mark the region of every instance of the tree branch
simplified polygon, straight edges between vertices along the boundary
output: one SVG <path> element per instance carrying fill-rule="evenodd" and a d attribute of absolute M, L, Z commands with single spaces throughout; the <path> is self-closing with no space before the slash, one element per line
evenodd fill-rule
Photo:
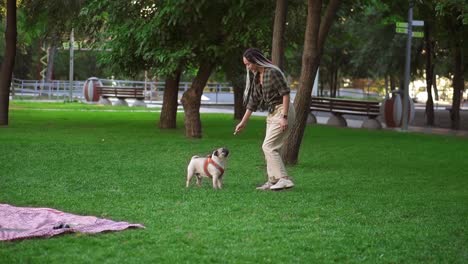
<path fill-rule="evenodd" d="M 329 31 L 334 20 L 334 17 L 336 14 L 340 4 L 341 4 L 341 0 L 331 0 L 328 5 L 326 9 L 325 14 L 320 25 L 320 27 L 317 48 L 321 51 L 323 48 L 323 46 Z"/>

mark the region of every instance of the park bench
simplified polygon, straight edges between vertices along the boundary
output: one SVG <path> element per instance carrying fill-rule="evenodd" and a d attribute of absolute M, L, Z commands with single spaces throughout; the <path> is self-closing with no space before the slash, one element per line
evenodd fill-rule
<path fill-rule="evenodd" d="M 353 115 L 366 116 L 369 118 L 361 124 L 363 128 L 369 128 L 378 129 L 382 128 L 381 123 L 376 119 L 380 114 L 380 102 L 376 101 L 368 101 L 352 100 L 342 99 L 323 97 L 311 97 L 310 111 L 313 112 L 315 111 L 320 112 L 329 112 L 333 115 L 328 119 L 327 124 L 336 126 L 345 127 L 347 126 L 346 118 L 345 120 L 341 115 Z M 311 112 L 312 119 L 316 118 Z"/>
<path fill-rule="evenodd" d="M 118 98 L 114 105 L 121 105 L 128 106 L 128 103 L 124 100 L 129 99 L 135 99 L 133 106 L 147 106 L 144 102 L 144 88 L 140 87 L 124 87 L 102 86 L 97 86 L 97 92 L 100 97 L 99 104 L 111 104 L 109 98 Z"/>

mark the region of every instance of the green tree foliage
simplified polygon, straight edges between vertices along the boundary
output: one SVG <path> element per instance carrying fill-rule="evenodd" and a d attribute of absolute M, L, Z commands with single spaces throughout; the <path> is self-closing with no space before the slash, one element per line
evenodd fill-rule
<path fill-rule="evenodd" d="M 406 35 L 398 34 L 395 33 L 395 22 L 406 22 L 407 6 L 403 3 L 406 1 L 399 1 L 391 6 L 388 4 L 377 1 L 370 1 L 364 5 L 358 6 L 352 13 L 349 25 L 349 29 L 355 41 L 354 46 L 351 52 L 351 66 L 347 73 L 360 78 L 367 77 L 382 78 L 386 76 L 390 76 L 396 80 L 403 79 L 403 75 L 405 50 L 405 43 Z"/>
<path fill-rule="evenodd" d="M 272 5 L 265 5 L 266 1 L 240 1 L 236 2 L 228 1 L 114 1 L 108 0 L 102 1 L 94 0 L 82 12 L 82 17 L 89 17 L 87 24 L 88 32 L 95 32 L 100 41 L 105 43 L 105 48 L 110 52 L 103 54 L 103 61 L 108 65 L 112 65 L 122 71 L 134 74 L 144 69 L 153 71 L 161 76 L 171 73 L 182 64 L 186 70 L 192 67 L 196 68 L 201 59 L 218 62 L 228 55 L 233 53 L 232 50 L 240 50 L 256 42 L 270 37 L 270 30 L 271 19 L 264 19 L 271 14 Z"/>
<path fill-rule="evenodd" d="M 192 83 L 197 86 L 186 93 L 182 99 L 186 113 L 186 127 L 188 136 L 201 137 L 201 127 L 199 123 L 199 109 L 185 109 L 200 104 L 201 93 L 207 79 L 214 69 L 226 64 L 227 59 L 232 59 L 231 63 L 241 63 L 241 52 L 247 47 L 255 43 L 261 43 L 265 39 L 271 40 L 271 14 L 273 7 L 269 1 L 194 1 L 102 1 L 94 0 L 83 10 L 82 15 L 97 23 L 86 26 L 89 32 L 99 32 L 99 40 L 105 43 L 105 49 L 109 51 L 102 60 L 108 65 L 112 65 L 118 70 L 133 75 L 137 74 L 143 70 L 148 70 L 159 76 L 165 76 L 174 72 L 182 67 L 186 72 L 196 68 L 196 74 Z M 187 129 L 194 124 L 195 129 Z"/>
<path fill-rule="evenodd" d="M 45 65 L 40 64 L 40 59 L 47 54 L 46 50 L 51 48 L 51 52 L 49 52 L 49 70 L 48 77 L 52 76 L 52 68 L 61 69 L 68 66 L 68 62 L 63 65 L 56 65 L 54 68 L 54 56 L 57 49 L 61 47 L 61 42 L 67 42 L 72 28 L 77 25 L 77 18 L 84 0 L 67 0 L 63 1 L 53 0 L 49 1 L 41 0 L 24 0 L 18 2 L 18 15 L 17 19 L 18 23 L 18 51 L 17 62 L 15 68 L 15 76 L 19 78 L 30 79 L 37 79 L 42 77 L 38 74 Z M 81 39 L 83 38 L 79 34 L 75 34 Z M 68 78 L 68 73 L 63 77 Z"/>
<path fill-rule="evenodd" d="M 304 50 L 302 58 L 301 74 L 300 81 L 300 86 L 294 101 L 294 106 L 296 114 L 296 120 L 291 126 L 291 131 L 289 134 L 282 150 L 282 156 L 286 163 L 291 164 L 297 163 L 300 147 L 304 133 L 306 122 L 308 116 L 311 98 L 312 87 L 319 67 L 324 48 L 325 42 L 331 27 L 335 19 L 336 14 L 342 1 L 338 0 L 333 0 L 323 6 L 321 1 L 308 0 L 307 21 L 304 40 Z"/>
<path fill-rule="evenodd" d="M 27 20 L 31 25 L 35 26 L 38 22 L 46 27 L 45 34 L 48 37 L 54 37 L 63 34 L 68 36 L 72 28 L 76 26 L 78 22 L 77 18 L 80 10 L 85 1 L 86 0 L 23 0 L 22 5 L 24 9 Z"/>
<path fill-rule="evenodd" d="M 464 85 L 465 79 L 467 75 L 468 62 L 464 58 L 468 51 L 466 43 L 466 32 L 465 28 L 468 23 L 467 14 L 468 8 L 468 4 L 466 1 L 454 0 L 436 2 L 435 8 L 438 16 L 445 27 L 448 34 L 446 39 L 448 44 L 447 47 L 450 51 L 451 57 L 453 62 L 451 69 L 452 74 L 453 96 L 450 117 L 452 122 L 451 127 L 454 129 L 459 129 L 460 125 L 460 105 L 462 100 L 461 96 L 465 88 Z"/>

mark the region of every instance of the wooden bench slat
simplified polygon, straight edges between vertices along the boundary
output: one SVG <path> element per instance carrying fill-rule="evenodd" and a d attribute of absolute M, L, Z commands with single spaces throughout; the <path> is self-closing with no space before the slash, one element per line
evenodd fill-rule
<path fill-rule="evenodd" d="M 380 106 L 376 105 L 347 105 L 329 104 L 317 104 L 313 103 L 315 104 L 311 104 L 311 107 L 320 107 L 337 108 L 339 107 L 344 108 L 348 108 L 365 109 L 380 109 Z"/>
<path fill-rule="evenodd" d="M 365 109 L 361 109 L 343 108 L 332 108 L 334 109 L 319 107 L 311 107 L 310 110 L 315 111 L 335 112 L 341 111 L 342 112 L 346 111 L 355 112 L 361 112 L 365 114 L 372 114 L 376 113 L 379 114 L 381 110 L 377 109 L 373 109 L 369 110 Z"/>
<path fill-rule="evenodd" d="M 126 98 L 144 99 L 144 88 L 138 87 L 120 87 L 104 86 L 100 86 L 96 88 L 99 95 L 105 98 L 109 97 Z"/>
<path fill-rule="evenodd" d="M 377 101 L 360 101 L 356 100 L 340 99 L 336 98 L 320 97 L 312 97 L 312 101 L 332 101 L 338 103 L 358 103 L 375 104 L 379 104 L 379 102 Z"/>
<path fill-rule="evenodd" d="M 377 108 L 380 106 L 377 104 L 341 104 L 333 102 L 313 102 L 312 101 L 311 106 L 322 106 L 327 105 L 325 106 L 350 107 L 355 107 L 366 108 L 371 107 L 369 108 L 375 107 L 373 108 Z"/>
<path fill-rule="evenodd" d="M 357 111 L 342 109 L 334 109 L 330 111 L 330 109 L 316 108 L 312 108 L 309 110 L 314 111 L 328 112 L 335 113 L 339 113 L 343 114 L 346 113 L 353 114 L 370 115 L 375 116 L 373 115 L 378 115 L 381 113 L 377 111 Z"/>
<path fill-rule="evenodd" d="M 359 115 L 374 117 L 378 116 L 380 113 L 380 102 L 374 101 L 362 101 L 343 99 L 330 98 L 320 97 L 312 97 L 310 108 L 311 111 L 318 111 L 336 113 L 340 114 Z"/>
<path fill-rule="evenodd" d="M 331 105 L 329 104 L 334 105 L 351 106 L 378 106 L 381 104 L 377 103 L 371 103 L 363 102 L 365 103 L 357 102 L 350 103 L 348 102 L 344 102 L 326 101 L 313 101 L 312 100 L 311 105 L 317 104 L 318 105 L 322 104 Z"/>
<path fill-rule="evenodd" d="M 113 94 L 128 95 L 133 95 L 138 94 L 142 95 L 143 93 L 127 92 L 103 92 L 100 94 Z"/>

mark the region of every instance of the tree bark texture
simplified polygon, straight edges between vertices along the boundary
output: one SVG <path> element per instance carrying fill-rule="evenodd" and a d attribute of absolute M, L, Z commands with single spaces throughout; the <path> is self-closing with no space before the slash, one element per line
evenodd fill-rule
<path fill-rule="evenodd" d="M 204 88 L 213 69 L 213 64 L 210 62 L 202 62 L 200 66 L 196 76 L 193 81 L 191 86 L 183 95 L 181 101 L 184 109 L 185 115 L 184 123 L 185 125 L 185 131 L 186 137 L 193 138 L 202 138 L 202 129 L 200 115 L 201 98 Z"/>
<path fill-rule="evenodd" d="M 396 88 L 396 81 L 394 76 L 392 75 L 390 75 L 390 92 L 394 91 Z"/>
<path fill-rule="evenodd" d="M 14 66 L 16 51 L 17 34 L 16 13 L 16 1 L 12 0 L 8 0 L 6 4 L 7 6 L 7 16 L 5 36 L 6 43 L 5 47 L 4 58 L 0 70 L 0 126 L 8 126 L 9 118 L 9 98 L 12 74 Z"/>
<path fill-rule="evenodd" d="M 389 93 L 389 78 L 387 74 L 385 76 L 385 82 L 384 87 L 385 91 L 385 95 L 388 95 Z"/>
<path fill-rule="evenodd" d="M 244 115 L 245 114 L 246 108 L 243 103 L 243 99 L 244 87 L 234 85 L 234 119 L 239 120 L 241 120 Z"/>
<path fill-rule="evenodd" d="M 336 98 L 337 97 L 338 85 L 338 78 L 339 66 L 333 62 L 329 65 L 331 66 L 329 70 L 329 81 L 330 97 Z"/>
<path fill-rule="evenodd" d="M 296 164 L 298 161 L 299 151 L 305 129 L 307 118 L 311 110 L 309 110 L 313 85 L 323 49 L 323 45 L 327 36 L 341 1 L 339 0 L 330 0 L 323 18 L 321 22 L 321 15 L 322 1 L 308 0 L 308 8 L 307 23 L 305 32 L 304 47 L 300 80 L 300 85 L 295 98 L 294 104 L 296 115 L 296 119 L 291 128 L 291 132 L 287 138 L 282 151 L 283 160 L 288 164 Z"/>
<path fill-rule="evenodd" d="M 176 128 L 177 115 L 178 99 L 179 86 L 181 73 L 182 71 L 179 69 L 172 74 L 166 77 L 162 108 L 161 111 L 159 123 L 159 128 L 166 129 L 172 129 Z"/>
<path fill-rule="evenodd" d="M 323 77 L 321 78 L 319 78 L 320 85 L 319 89 L 319 93 L 318 96 L 323 97 L 324 95 L 324 91 L 326 84 Z"/>
<path fill-rule="evenodd" d="M 226 77 L 233 87 L 234 99 L 234 120 L 241 120 L 246 110 L 243 104 L 243 95 L 245 87 L 245 68 L 242 63 L 242 66 L 235 66 L 232 64 L 223 67 L 226 73 Z"/>
<path fill-rule="evenodd" d="M 426 62 L 426 88 L 428 97 L 427 98 L 425 111 L 426 113 L 426 124 L 430 126 L 434 126 L 434 105 L 432 93 L 433 79 L 434 70 L 433 57 L 433 43 L 431 33 L 431 28 L 429 23 L 425 23 L 424 30 L 425 30 L 424 35 L 425 40 Z"/>
<path fill-rule="evenodd" d="M 452 40 L 451 39 L 452 47 L 452 51 L 454 63 L 454 69 L 452 82 L 453 86 L 453 96 L 452 105 L 450 113 L 451 123 L 451 128 L 457 130 L 460 128 L 460 113 L 461 95 L 464 89 L 463 62 L 463 42 L 464 36 L 463 25 L 460 19 L 458 18 L 461 14 L 457 12 L 452 16 L 448 17 L 449 21 Z"/>
<path fill-rule="evenodd" d="M 287 0 L 277 0 L 276 3 L 275 16 L 273 32 L 272 47 L 272 60 L 273 64 L 277 65 L 282 70 L 284 66 L 284 46 L 285 48 L 284 34 L 286 25 L 287 11 Z"/>
<path fill-rule="evenodd" d="M 460 114 L 461 94 L 464 88 L 463 68 L 462 61 L 462 48 L 460 44 L 461 41 L 458 40 L 454 50 L 454 65 L 453 88 L 453 94 L 452 107 L 450 112 L 451 122 L 451 128 L 457 130 L 460 128 Z"/>
<path fill-rule="evenodd" d="M 45 78 L 45 82 L 51 82 L 51 81 L 53 77 L 54 65 L 55 55 L 57 51 L 57 46 L 55 45 L 51 45 L 48 49 L 47 69 L 46 72 Z"/>
<path fill-rule="evenodd" d="M 435 100 L 439 100 L 439 97 L 437 85 L 436 73 L 435 68 L 434 66 L 433 73 L 433 79 L 432 83 L 434 92 L 434 96 Z"/>

